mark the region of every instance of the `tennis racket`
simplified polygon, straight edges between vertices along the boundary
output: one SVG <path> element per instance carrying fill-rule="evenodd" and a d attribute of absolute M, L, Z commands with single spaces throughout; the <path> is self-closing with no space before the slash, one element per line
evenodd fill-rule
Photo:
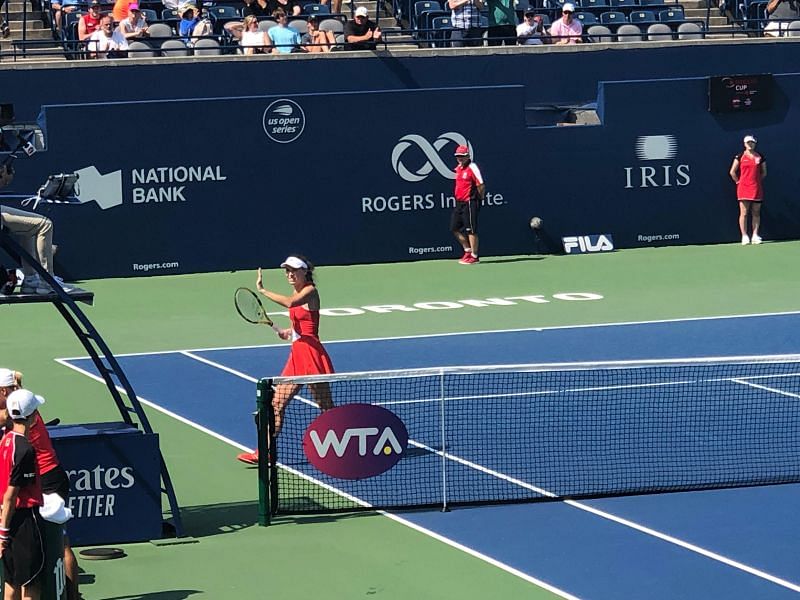
<path fill-rule="evenodd" d="M 240 316 L 249 323 L 268 325 L 278 334 L 280 330 L 272 321 L 267 314 L 257 294 L 249 288 L 244 287 L 236 288 L 234 299 L 235 307 Z"/>

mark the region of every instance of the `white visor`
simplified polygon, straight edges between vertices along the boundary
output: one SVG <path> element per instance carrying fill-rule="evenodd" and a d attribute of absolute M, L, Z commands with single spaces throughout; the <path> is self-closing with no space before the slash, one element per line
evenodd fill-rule
<path fill-rule="evenodd" d="M 288 256 L 285 260 L 280 266 L 284 268 L 288 267 L 295 269 L 308 269 L 308 264 L 299 258 L 294 256 Z"/>

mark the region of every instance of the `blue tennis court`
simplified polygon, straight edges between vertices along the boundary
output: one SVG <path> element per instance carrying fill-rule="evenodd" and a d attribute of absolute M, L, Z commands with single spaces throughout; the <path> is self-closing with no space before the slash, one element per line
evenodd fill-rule
<path fill-rule="evenodd" d="M 394 513 L 389 516 L 568 598 L 780 598 L 800 592 L 800 567 L 793 558 L 800 549 L 800 528 L 792 513 L 799 486 L 789 485 L 531 504 L 458 508 L 447 513 L 434 510 Z M 800 344 L 791 334 L 800 322 L 800 313 L 574 327 L 328 343 L 329 351 L 339 372 L 473 365 L 796 354 Z M 255 447 L 255 431 L 251 415 L 254 405 L 254 383 L 259 377 L 280 372 L 287 353 L 285 344 L 272 346 L 194 350 L 121 356 L 119 360 L 143 401 L 241 448 Z M 457 477 L 465 488 L 493 486 L 493 492 L 515 498 L 529 474 L 501 458 L 501 448 L 481 453 L 477 439 L 490 435 L 491 427 L 514 428 L 526 406 L 487 416 L 478 403 L 464 399 L 458 418 L 478 424 L 462 447 L 452 447 Z M 746 387 L 780 403 L 772 422 L 727 423 L 725 432 L 741 436 L 733 442 L 772 438 L 769 428 L 782 433 L 781 415 L 790 416 L 800 395 L 800 380 L 793 366 L 757 381 L 724 382 L 734 388 Z M 427 429 L 409 432 L 419 451 L 382 476 L 389 482 L 382 488 L 388 495 L 407 492 L 406 471 L 419 470 L 420 461 L 441 462 L 436 435 L 438 410 L 422 413 Z M 292 467 L 368 504 L 386 503 L 360 483 L 326 479 L 298 464 Z M 596 473 L 606 461 L 603 457 L 572 454 L 549 470 Z M 413 407 L 427 411 L 426 396 L 395 402 L 391 408 L 403 419 Z M 296 400 L 286 418 L 312 419 L 316 410 Z M 709 468 L 725 467 L 726 453 L 712 449 L 703 458 Z M 62 363 L 95 377 L 88 359 L 63 359 Z M 519 445 L 531 446 L 531 438 L 518 438 L 517 443 L 504 442 L 509 453 Z M 226 414 L 236 416 L 220 420 L 217 398 L 226 398 Z M 733 339 L 748 340 L 745 350 L 719 342 Z M 777 443 L 798 445 L 792 434 L 780 433 Z M 549 444 L 569 444 L 569 426 L 562 439 L 548 439 Z M 650 419 L 655 426 L 666 417 L 643 414 L 636 419 Z M 651 388 L 640 386 L 632 396 L 647 398 Z M 541 488 L 559 492 L 557 481 L 545 481 Z M 748 465 L 756 476 L 772 465 Z M 649 383 L 674 383 L 672 374 L 667 381 L 654 374 Z M 474 389 L 475 399 L 492 393 L 492 389 Z M 633 461 L 640 453 L 635 444 L 626 450 Z M 440 486 L 430 483 L 430 496 L 434 502 Z M 647 460 L 639 473 L 647 475 Z M 648 457 L 656 464 L 665 457 Z"/>

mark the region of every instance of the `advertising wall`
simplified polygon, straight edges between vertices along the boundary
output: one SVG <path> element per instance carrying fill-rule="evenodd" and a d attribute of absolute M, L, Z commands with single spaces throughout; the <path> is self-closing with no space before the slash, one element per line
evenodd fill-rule
<path fill-rule="evenodd" d="M 800 79 L 793 74 L 775 77 L 776 90 L 769 110 L 739 114 L 708 113 L 707 78 L 601 82 L 595 91 L 601 125 L 527 127 L 524 113 L 531 91 L 527 85 L 482 85 L 478 86 L 45 105 L 39 118 L 47 148 L 17 168 L 16 188 L 34 190 L 49 172 L 78 172 L 81 186 L 80 205 L 50 205 L 45 209 L 56 224 L 57 268 L 67 277 L 81 278 L 182 273 L 250 268 L 279 262 L 288 252 L 302 252 L 321 264 L 344 264 L 456 257 L 458 253 L 448 227 L 453 185 L 453 151 L 458 144 L 469 144 L 486 180 L 487 193 L 481 215 L 482 254 L 489 255 L 523 254 L 542 249 L 528 226 L 532 215 L 543 218 L 543 234 L 556 250 L 562 236 L 610 234 L 616 247 L 731 242 L 738 239 L 736 194 L 727 172 L 744 133 L 756 134 L 769 163 L 763 233 L 765 239 L 785 239 L 800 236 L 800 207 L 794 194 L 797 176 L 789 163 L 794 152 L 787 132 L 798 128 L 800 116 L 790 100 L 800 94 Z M 87 124 L 102 130 L 108 133 L 87 135 Z"/>

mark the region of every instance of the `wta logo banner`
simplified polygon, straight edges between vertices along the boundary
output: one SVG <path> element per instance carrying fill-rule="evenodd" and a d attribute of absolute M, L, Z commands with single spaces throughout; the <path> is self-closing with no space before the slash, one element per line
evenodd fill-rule
<path fill-rule="evenodd" d="M 367 404 L 351 404 L 334 408 L 324 412 L 309 425 L 303 437 L 303 446 L 305 454 L 311 464 L 322 472 L 333 477 L 350 480 L 374 477 L 389 470 L 400 461 L 408 445 L 408 435 L 405 425 L 395 414 L 384 408 Z"/>

